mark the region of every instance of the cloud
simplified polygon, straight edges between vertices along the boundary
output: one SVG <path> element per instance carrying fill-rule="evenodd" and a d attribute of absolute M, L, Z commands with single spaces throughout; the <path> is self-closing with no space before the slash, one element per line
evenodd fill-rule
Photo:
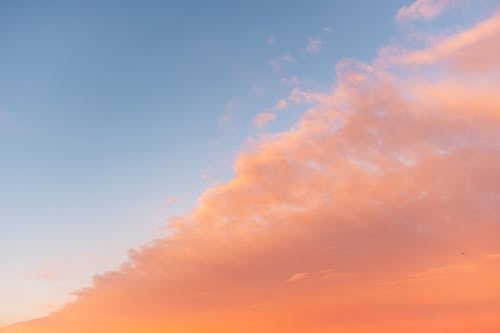
<path fill-rule="evenodd" d="M 40 267 L 35 271 L 27 273 L 26 276 L 33 279 L 38 280 L 45 280 L 52 281 L 57 279 L 60 278 L 60 270 L 58 269 L 53 265 L 52 265 L 47 264 L 41 267 Z"/>
<path fill-rule="evenodd" d="M 286 109 L 288 107 L 288 103 L 287 100 L 283 99 L 282 99 L 278 100 L 278 101 L 275 106 L 275 109 L 280 110 Z"/>
<path fill-rule="evenodd" d="M 281 70 L 284 65 L 287 64 L 291 63 L 295 61 L 294 57 L 290 53 L 286 53 L 281 56 L 277 58 L 270 60 L 269 63 L 272 68 L 277 71 Z"/>
<path fill-rule="evenodd" d="M 263 95 L 265 92 L 265 90 L 263 86 L 259 84 L 254 84 L 252 87 L 252 92 L 255 96 L 259 97 Z"/>
<path fill-rule="evenodd" d="M 206 168 L 202 170 L 200 174 L 200 178 L 203 180 L 208 180 L 213 178 L 214 177 L 214 173 L 212 169 L 210 168 Z"/>
<path fill-rule="evenodd" d="M 178 198 L 175 196 L 170 196 L 172 197 L 168 197 L 164 202 L 164 206 L 166 207 L 170 207 L 171 206 L 178 201 Z"/>
<path fill-rule="evenodd" d="M 276 119 L 276 115 L 274 113 L 270 112 L 262 112 L 257 115 L 254 120 L 254 125 L 259 128 L 263 128 L 264 127 L 269 123 L 275 120 Z"/>
<path fill-rule="evenodd" d="M 445 10 L 459 2 L 459 0 L 415 0 L 411 5 L 400 8 L 396 16 L 396 20 L 400 22 L 412 20 L 429 20 L 434 18 L 442 14 Z"/>
<path fill-rule="evenodd" d="M 206 190 L 193 213 L 171 220 L 167 235 L 137 250 L 130 251 L 129 260 L 120 269 L 95 277 L 92 286 L 77 293 L 77 300 L 51 316 L 5 329 L 1 333 L 160 332 L 263 332 L 290 333 L 363 332 L 414 333 L 495 332 L 500 326 L 499 263 L 484 255 L 500 253 L 498 214 L 500 202 L 500 100 L 498 96 L 500 60 L 494 60 L 486 50 L 459 39 L 459 53 L 438 53 L 424 62 L 405 62 L 390 55 L 369 65 L 346 59 L 337 65 L 337 81 L 330 92 L 293 90 L 288 99 L 298 103 L 310 103 L 310 108 L 293 128 L 273 136 L 252 140 L 235 161 L 235 176 L 231 181 Z M 487 65 L 465 70 L 456 58 L 473 51 L 475 60 Z M 500 37 L 498 30 L 479 38 L 474 32 L 482 23 L 468 31 L 480 43 Z M 453 36 L 418 52 L 433 52 L 458 37 Z"/>
<path fill-rule="evenodd" d="M 494 254 L 489 254 L 485 256 L 486 259 L 493 260 L 500 260 L 500 253 L 492 253 Z"/>
<path fill-rule="evenodd" d="M 316 53 L 320 52 L 323 47 L 323 43 L 321 39 L 317 38 L 309 38 L 308 41 L 306 48 L 306 51 L 309 53 Z"/>
<path fill-rule="evenodd" d="M 269 35 L 266 40 L 266 41 L 269 46 L 273 46 L 275 43 L 275 37 L 273 35 Z"/>
<path fill-rule="evenodd" d="M 477 24 L 473 28 L 441 38 L 432 41 L 430 45 L 424 49 L 416 50 L 410 50 L 393 46 L 384 48 L 381 52 L 380 61 L 386 61 L 391 64 L 397 64 L 403 66 L 416 66 L 440 64 L 447 68 L 463 71 L 488 72 L 491 70 L 498 70 L 497 61 L 500 56 L 500 47 L 498 41 L 498 36 L 500 33 L 500 12 L 497 12 L 494 16 Z"/>
<path fill-rule="evenodd" d="M 233 120 L 234 116 L 234 110 L 237 104 L 237 97 L 236 99 L 232 99 L 228 100 L 224 108 L 224 112 L 223 113 L 219 119 L 219 123 L 220 125 L 224 125 L 228 124 Z"/>
<path fill-rule="evenodd" d="M 295 282 L 299 281 L 304 280 L 307 278 L 307 274 L 305 273 L 296 273 L 294 274 L 288 278 L 285 282 Z"/>
<path fill-rule="evenodd" d="M 290 93 L 288 97 L 288 101 L 291 103 L 297 104 L 310 103 L 319 103 L 323 102 L 328 103 L 328 96 L 320 92 L 305 91 L 298 88 L 293 88 Z"/>
<path fill-rule="evenodd" d="M 296 86 L 299 82 L 299 78 L 297 76 L 293 75 L 288 77 L 283 77 L 281 80 L 281 82 L 287 85 L 292 86 Z"/>
<path fill-rule="evenodd" d="M 353 274 L 347 273 L 339 273 L 332 269 L 322 269 L 322 270 L 315 272 L 304 273 L 304 272 L 300 273 L 296 273 L 290 276 L 285 282 L 289 283 L 293 282 L 297 282 L 306 280 L 310 280 L 316 283 L 318 279 L 322 279 L 345 278 L 349 278 L 353 277 Z"/>

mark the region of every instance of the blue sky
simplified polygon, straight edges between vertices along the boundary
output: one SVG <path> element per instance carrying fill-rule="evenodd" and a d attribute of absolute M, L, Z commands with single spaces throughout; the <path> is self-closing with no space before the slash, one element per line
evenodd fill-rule
<path fill-rule="evenodd" d="M 0 308 L 10 308 L 10 312 L 0 314 L 0 325 L 43 314 L 49 303 L 56 306 L 67 300 L 69 292 L 88 284 L 93 274 L 113 268 L 125 259 L 127 251 L 161 235 L 161 228 L 169 217 L 187 212 L 196 205 L 196 199 L 209 185 L 231 178 L 233 158 L 250 136 L 287 129 L 304 110 L 297 107 L 279 113 L 277 120 L 263 129 L 255 128 L 253 121 L 257 114 L 270 109 L 293 88 L 289 78 L 297 77 L 300 89 L 326 90 L 334 81 L 334 68 L 339 59 L 346 57 L 368 61 L 376 55 L 377 49 L 399 34 L 394 18 L 398 9 L 412 1 L 396 0 L 369 3 L 365 1 L 209 1 L 6 1 L 0 2 L 0 210 L 0 276 L 9 283 L 0 285 Z M 308 43 L 317 41 L 318 50 L 307 49 Z M 449 15 L 462 16 L 463 11 Z"/>

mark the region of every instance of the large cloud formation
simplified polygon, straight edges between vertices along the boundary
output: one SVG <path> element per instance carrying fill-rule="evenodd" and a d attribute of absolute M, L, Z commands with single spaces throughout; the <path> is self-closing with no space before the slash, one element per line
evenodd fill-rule
<path fill-rule="evenodd" d="M 237 159 L 235 178 L 226 184 L 207 190 L 193 214 L 172 221 L 169 235 L 130 253 L 130 260 L 117 271 L 97 276 L 92 287 L 78 292 L 77 300 L 60 311 L 45 318 L 4 328 L 1 333 L 218 332 L 314 332 L 494 333 L 500 329 L 500 141 L 500 57 L 496 56 L 500 42 L 500 14 L 466 31 L 443 39 L 421 50 L 385 48 L 371 66 L 347 60 L 339 63 L 337 82 L 329 94 L 294 91 L 294 99 L 315 103 L 294 129 L 256 142 Z"/>

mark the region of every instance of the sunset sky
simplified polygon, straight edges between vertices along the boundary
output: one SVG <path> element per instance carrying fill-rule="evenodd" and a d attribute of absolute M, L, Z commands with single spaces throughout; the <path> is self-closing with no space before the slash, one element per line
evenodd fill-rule
<path fill-rule="evenodd" d="M 0 333 L 160 333 L 224 332 L 321 333 L 500 333 L 500 28 L 500 1 L 496 0 L 138 1 L 99 0 L 67 1 L 3 0 L 0 5 Z"/>

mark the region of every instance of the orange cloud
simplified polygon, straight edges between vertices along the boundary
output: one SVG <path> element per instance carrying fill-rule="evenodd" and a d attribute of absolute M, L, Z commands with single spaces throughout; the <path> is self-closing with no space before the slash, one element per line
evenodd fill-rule
<path fill-rule="evenodd" d="M 497 96 L 500 62 L 477 50 L 471 51 L 477 44 L 461 43 L 460 52 L 475 52 L 475 60 L 488 62 L 488 75 L 482 70 L 458 70 L 454 56 L 432 57 L 432 62 L 413 62 L 410 66 L 435 66 L 434 76 L 412 75 L 412 71 L 401 73 L 402 63 L 386 57 L 384 65 L 365 65 L 350 61 L 339 63 L 337 83 L 330 94 L 294 90 L 296 103 L 310 102 L 315 104 L 293 129 L 257 143 L 240 154 L 235 166 L 236 177 L 228 183 L 211 188 L 201 197 L 199 206 L 192 214 L 171 220 L 169 234 L 130 254 L 130 259 L 119 270 L 95 277 L 93 286 L 77 293 L 77 300 L 48 317 L 2 329 L 1 333 L 131 332 L 271 332 L 356 333 L 373 332 L 396 333 L 491 333 L 500 330 L 500 284 L 498 208 L 500 204 L 500 100 Z M 430 49 L 444 48 L 442 43 Z"/>
<path fill-rule="evenodd" d="M 288 282 L 294 282 L 303 280 L 307 278 L 307 274 L 305 273 L 296 273 L 294 274 L 285 281 Z"/>

